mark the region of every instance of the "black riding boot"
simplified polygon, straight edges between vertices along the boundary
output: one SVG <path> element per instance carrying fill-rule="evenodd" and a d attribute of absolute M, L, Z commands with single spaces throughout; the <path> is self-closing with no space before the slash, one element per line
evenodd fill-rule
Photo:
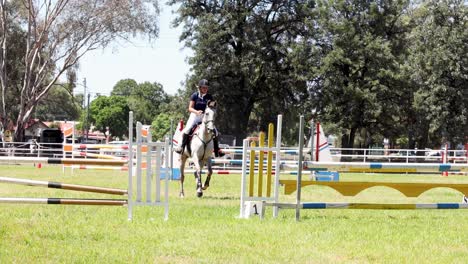
<path fill-rule="evenodd" d="M 176 148 L 175 152 L 177 152 L 179 154 L 183 153 L 185 148 L 187 144 L 189 139 L 189 135 L 184 133 L 183 134 L 182 141 L 181 145 L 177 148 Z"/>
<path fill-rule="evenodd" d="M 215 157 L 222 157 L 226 154 L 220 150 L 219 145 L 217 138 L 216 136 L 215 138 L 213 138 L 214 147 Z"/>

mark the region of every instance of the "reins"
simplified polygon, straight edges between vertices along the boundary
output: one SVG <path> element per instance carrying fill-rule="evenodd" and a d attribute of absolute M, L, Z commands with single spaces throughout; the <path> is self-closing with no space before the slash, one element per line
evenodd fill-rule
<path fill-rule="evenodd" d="M 199 136 L 201 130 L 199 129 L 196 134 L 196 136 L 203 144 L 203 154 L 202 159 L 205 159 L 206 149 L 208 144 L 212 141 L 214 137 L 213 132 L 209 132 L 210 135 L 211 133 L 211 136 L 209 140 L 205 142 L 202 137 Z M 207 124 L 211 122 L 215 122 L 213 120 L 210 120 L 203 122 L 204 128 L 204 133 L 206 133 L 207 128 Z"/>

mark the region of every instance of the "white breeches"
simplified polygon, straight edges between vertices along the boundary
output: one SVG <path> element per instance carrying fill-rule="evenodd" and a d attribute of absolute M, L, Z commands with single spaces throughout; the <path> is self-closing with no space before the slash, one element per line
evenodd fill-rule
<path fill-rule="evenodd" d="M 203 121 L 202 120 L 203 115 L 197 115 L 193 113 L 191 113 L 188 120 L 187 121 L 183 130 L 183 133 L 188 134 L 190 133 L 190 131 L 194 124 L 196 124 Z"/>
<path fill-rule="evenodd" d="M 191 113 L 188 120 L 187 121 L 183 130 L 181 131 L 185 134 L 189 134 L 191 129 L 192 129 L 193 125 L 197 124 L 202 122 L 203 115 L 197 115 L 193 113 Z M 215 136 L 218 136 L 218 131 L 216 127 L 215 130 Z"/>

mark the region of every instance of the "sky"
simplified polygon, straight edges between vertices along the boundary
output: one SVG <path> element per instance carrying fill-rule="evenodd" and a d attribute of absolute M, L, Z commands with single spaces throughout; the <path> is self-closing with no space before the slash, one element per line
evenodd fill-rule
<path fill-rule="evenodd" d="M 91 99 L 98 93 L 102 95 L 109 95 L 114 85 L 120 80 L 129 78 L 134 80 L 138 83 L 142 83 L 146 81 L 161 83 L 165 92 L 174 96 L 178 89 L 182 87 L 181 83 L 190 72 L 190 68 L 186 61 L 187 57 L 192 53 L 189 49 L 183 48 L 183 44 L 178 42 L 181 31 L 181 28 L 171 28 L 170 23 L 175 17 L 171 11 L 171 7 L 161 4 L 161 11 L 159 23 L 160 29 L 159 37 L 152 44 L 144 40 L 136 40 L 131 44 L 127 43 L 114 45 L 103 50 L 97 50 L 89 52 L 80 60 L 80 68 L 77 75 L 77 81 L 80 85 L 75 89 L 77 93 L 83 93 L 84 79 L 86 79 L 86 93 L 91 93 Z"/>

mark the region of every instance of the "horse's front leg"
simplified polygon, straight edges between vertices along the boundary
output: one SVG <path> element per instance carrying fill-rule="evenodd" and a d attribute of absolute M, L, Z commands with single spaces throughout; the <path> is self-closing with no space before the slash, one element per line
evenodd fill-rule
<path fill-rule="evenodd" d="M 213 172 L 212 167 L 212 161 L 210 157 L 209 160 L 207 162 L 207 169 L 208 171 L 207 176 L 206 178 L 203 186 L 202 189 L 205 190 L 209 187 L 211 176 Z"/>
<path fill-rule="evenodd" d="M 192 161 L 194 161 L 195 169 L 196 185 L 197 197 L 202 197 L 203 195 L 202 185 L 201 180 L 202 176 L 201 175 L 202 171 L 203 161 L 199 160 L 196 158 Z"/>

